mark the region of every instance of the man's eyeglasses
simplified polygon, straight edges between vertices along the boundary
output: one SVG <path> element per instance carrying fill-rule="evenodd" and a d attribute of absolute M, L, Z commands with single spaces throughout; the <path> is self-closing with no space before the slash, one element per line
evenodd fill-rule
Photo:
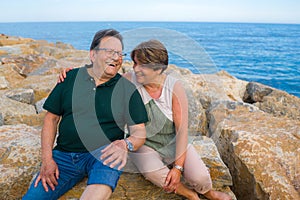
<path fill-rule="evenodd" d="M 105 51 L 106 55 L 110 57 L 112 57 L 116 54 L 119 56 L 117 57 L 122 57 L 122 58 L 126 56 L 128 54 L 124 53 L 120 52 L 121 51 L 116 51 L 112 49 L 104 48 L 96 48 L 93 50 L 101 50 Z"/>

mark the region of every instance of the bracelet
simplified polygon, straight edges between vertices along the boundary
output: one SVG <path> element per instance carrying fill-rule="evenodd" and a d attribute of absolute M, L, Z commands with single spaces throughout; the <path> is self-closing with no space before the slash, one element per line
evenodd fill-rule
<path fill-rule="evenodd" d="M 174 165 L 174 168 L 178 169 L 181 173 L 182 171 L 183 173 L 184 169 L 183 167 L 178 165 Z"/>

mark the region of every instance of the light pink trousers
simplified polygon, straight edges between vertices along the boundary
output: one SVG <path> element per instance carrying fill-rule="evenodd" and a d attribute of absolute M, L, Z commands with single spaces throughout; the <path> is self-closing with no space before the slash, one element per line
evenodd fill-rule
<path fill-rule="evenodd" d="M 170 170 L 167 166 L 167 164 L 172 163 L 172 159 L 168 158 L 162 158 L 158 152 L 151 148 L 147 146 L 143 145 L 137 152 L 130 155 L 130 158 L 143 176 L 154 184 L 160 187 L 164 187 L 165 180 Z M 184 180 L 183 182 L 188 188 L 192 189 L 201 194 L 205 193 L 212 189 L 212 183 L 208 168 L 205 165 L 193 146 L 194 145 L 190 145 L 187 149 L 185 162 L 184 163 L 184 169 L 183 176 Z"/>

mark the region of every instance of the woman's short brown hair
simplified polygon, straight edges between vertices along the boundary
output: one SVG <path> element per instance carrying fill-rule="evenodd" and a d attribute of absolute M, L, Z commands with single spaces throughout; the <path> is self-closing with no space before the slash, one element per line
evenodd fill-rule
<path fill-rule="evenodd" d="M 156 40 L 150 40 L 141 43 L 137 46 L 134 49 L 131 53 L 131 58 L 134 62 L 134 58 L 135 58 L 142 64 L 147 64 L 147 67 L 151 68 L 154 70 L 158 70 L 162 69 L 162 73 L 168 66 L 168 53 L 166 48 L 160 41 Z"/>

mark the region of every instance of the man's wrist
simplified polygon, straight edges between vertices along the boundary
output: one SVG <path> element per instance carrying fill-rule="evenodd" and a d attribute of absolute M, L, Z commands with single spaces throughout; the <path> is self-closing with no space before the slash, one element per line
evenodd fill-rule
<path fill-rule="evenodd" d="M 124 140 L 126 144 L 127 150 L 130 151 L 134 151 L 134 145 L 133 144 L 129 139 L 125 138 Z"/>

